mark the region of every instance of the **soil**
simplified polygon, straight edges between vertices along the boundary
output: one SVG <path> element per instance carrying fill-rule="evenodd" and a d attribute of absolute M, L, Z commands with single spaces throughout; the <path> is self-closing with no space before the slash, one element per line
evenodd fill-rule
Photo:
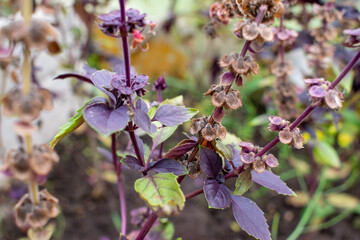
<path fill-rule="evenodd" d="M 91 181 L 86 173 L 89 168 L 95 166 L 93 161 L 89 155 L 85 156 L 82 151 L 88 143 L 85 136 L 71 136 L 63 145 L 59 145 L 56 149 L 60 156 L 61 161 L 51 174 L 45 187 L 55 196 L 59 199 L 62 211 L 56 221 L 57 229 L 52 239 L 77 240 L 94 240 L 118 239 L 118 234 L 111 217 L 112 212 L 119 212 L 117 185 L 102 181 Z M 221 210 L 208 209 L 206 200 L 203 195 L 199 195 L 187 201 L 182 213 L 178 216 L 169 218 L 176 226 L 175 237 L 181 237 L 185 240 L 240 240 L 254 239 L 242 231 L 230 228 L 234 222 L 231 209 Z M 269 190 L 257 203 L 264 212 L 270 227 L 274 212 L 280 212 L 280 221 L 277 239 L 284 240 L 293 230 L 298 223 L 301 212 L 301 208 L 295 208 L 286 204 L 284 196 L 280 196 Z M 339 240 L 346 239 L 360 239 L 360 231 L 353 228 L 351 224 L 354 217 L 350 215 L 347 219 L 331 228 L 315 233 L 302 235 L 299 239 L 305 240 L 316 239 L 335 239 Z M 133 189 L 133 184 L 138 175 L 134 175 L 134 171 L 124 170 L 124 181 L 128 210 L 143 206 L 144 202 L 140 199 Z M 12 216 L 8 215 L 1 222 L 0 240 L 15 240 L 27 235 L 16 227 Z M 187 178 L 182 183 L 184 194 L 200 188 L 201 181 L 195 182 Z M 16 202 L 8 197 L 9 192 L 1 192 L 0 205 L 6 204 L 10 209 Z M 99 165 L 106 168 L 112 167 L 110 163 L 105 162 Z M 296 185 L 290 181 L 288 185 L 297 190 Z M 134 228 L 128 219 L 130 231 Z M 230 181 L 229 186 L 235 184 Z"/>

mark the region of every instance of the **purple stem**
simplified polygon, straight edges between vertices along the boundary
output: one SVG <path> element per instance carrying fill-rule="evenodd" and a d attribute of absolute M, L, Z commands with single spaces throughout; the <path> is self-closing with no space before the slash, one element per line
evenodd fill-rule
<path fill-rule="evenodd" d="M 160 159 L 162 158 L 162 154 L 164 143 L 163 141 L 160 145 L 159 149 L 159 153 L 158 158 Z M 161 103 L 163 101 L 162 96 L 162 90 L 160 89 L 158 89 L 158 102 Z"/>
<path fill-rule="evenodd" d="M 126 83 L 129 88 L 131 86 L 130 69 L 130 56 L 128 43 L 127 38 L 128 32 L 127 34 L 126 21 L 125 9 L 126 11 L 125 4 L 125 0 L 119 0 L 121 20 L 122 24 L 120 29 L 123 48 L 123 53 L 125 69 Z"/>
<path fill-rule="evenodd" d="M 118 183 L 118 188 L 120 205 L 121 219 L 121 224 L 122 222 L 121 229 L 121 233 L 125 235 L 126 235 L 127 227 L 127 210 L 126 206 L 125 193 L 121 177 L 122 164 L 118 164 L 118 159 L 116 151 L 116 145 L 117 141 L 116 137 L 116 133 L 111 134 L 111 141 L 112 139 L 111 145 L 112 151 L 113 163 L 117 177 Z"/>
<path fill-rule="evenodd" d="M 360 57 L 360 51 L 357 52 L 357 53 L 350 61 L 347 65 L 332 83 L 329 87 L 329 89 L 332 89 L 336 87 L 345 76 L 354 66 L 359 59 Z M 292 130 L 295 128 L 319 105 L 319 102 L 315 104 L 308 106 L 301 115 L 299 115 L 297 119 L 290 125 L 290 130 Z M 279 137 L 277 137 L 274 139 L 263 148 L 260 152 L 255 155 L 257 156 L 261 156 L 266 153 L 276 145 L 279 141 Z"/>
<path fill-rule="evenodd" d="M 140 151 L 140 149 L 136 140 L 136 138 L 133 128 L 133 123 L 130 121 L 128 125 L 129 127 L 129 132 L 128 130 L 130 137 L 130 139 L 133 145 L 135 153 L 137 157 L 140 161 L 142 166 L 145 166 L 144 160 L 142 155 Z"/>
<path fill-rule="evenodd" d="M 157 218 L 157 216 L 155 212 L 153 212 L 150 216 L 147 221 L 143 227 L 141 231 L 137 237 L 136 240 L 143 240 L 147 234 L 150 230 Z"/>

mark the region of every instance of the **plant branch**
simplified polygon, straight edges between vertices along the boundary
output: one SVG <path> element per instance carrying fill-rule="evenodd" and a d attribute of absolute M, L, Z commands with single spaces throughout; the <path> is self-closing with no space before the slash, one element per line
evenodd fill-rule
<path fill-rule="evenodd" d="M 25 43 L 24 46 L 24 51 L 23 49 L 24 54 L 23 67 L 22 71 L 23 83 L 23 93 L 27 95 L 30 91 L 31 87 L 31 55 L 29 47 Z M 23 0 L 22 3 L 22 13 L 24 20 L 26 24 L 30 24 L 32 16 L 33 8 L 33 1 L 31 0 Z"/>
<path fill-rule="evenodd" d="M 125 235 L 126 235 L 127 227 L 127 212 L 125 194 L 121 177 L 122 164 L 119 164 L 116 150 L 117 150 L 116 144 L 117 145 L 116 133 L 111 134 L 111 145 L 113 161 L 114 168 L 117 176 L 120 206 L 121 220 L 121 233 Z"/>
<path fill-rule="evenodd" d="M 139 234 L 136 239 L 137 240 L 143 240 L 148 233 L 158 217 L 154 211 L 150 216 L 145 224 L 141 230 Z"/>
<path fill-rule="evenodd" d="M 261 5 L 259 9 L 260 10 L 257 15 L 255 21 L 258 25 L 261 22 L 266 12 L 267 8 L 267 6 L 265 5 Z M 202 139 L 201 137 L 198 142 L 199 144 L 194 148 L 189 157 L 189 162 L 193 161 L 199 149 L 199 145 L 202 145 L 204 141 L 203 137 Z M 240 55 L 244 57 L 249 49 L 252 41 L 246 41 L 241 51 Z M 208 122 L 212 124 L 214 122 L 214 118 L 213 116 L 215 112 L 215 108 L 212 113 Z M 233 86 L 234 78 L 232 82 L 230 85 L 229 84 L 225 90 L 226 94 L 227 93 L 230 91 L 232 84 Z"/>
<path fill-rule="evenodd" d="M 131 68 L 130 61 L 130 55 L 128 42 L 127 37 L 128 33 L 127 32 L 126 23 L 126 19 L 125 10 L 126 12 L 125 4 L 125 0 L 119 0 L 120 9 L 121 19 L 122 24 L 121 27 L 120 32 L 121 30 L 121 35 L 123 50 L 123 55 L 125 68 L 126 84 L 128 87 L 131 86 L 130 68 Z"/>
<path fill-rule="evenodd" d="M 354 66 L 359 59 L 360 57 L 360 51 L 357 52 L 357 53 L 350 61 L 347 65 L 332 83 L 329 87 L 329 89 L 332 89 L 336 87 L 345 76 Z M 300 114 L 296 120 L 290 125 L 290 130 L 292 130 L 302 123 L 301 122 L 314 110 L 314 109 L 320 105 L 320 101 L 316 103 L 307 107 L 302 114 Z M 261 156 L 268 152 L 271 149 L 279 142 L 279 138 L 278 136 L 274 139 L 263 148 L 260 152 L 255 155 L 257 156 Z"/>
<path fill-rule="evenodd" d="M 130 136 L 130 139 L 133 145 L 135 153 L 138 159 L 139 159 L 142 166 L 146 166 L 145 165 L 144 159 L 140 151 L 140 149 L 138 145 L 134 131 L 134 127 L 132 121 L 130 121 L 128 125 L 129 129 L 128 132 Z"/>

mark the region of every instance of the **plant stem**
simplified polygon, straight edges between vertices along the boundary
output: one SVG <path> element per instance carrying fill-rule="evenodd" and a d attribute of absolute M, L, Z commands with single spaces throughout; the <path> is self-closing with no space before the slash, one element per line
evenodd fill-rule
<path fill-rule="evenodd" d="M 256 17 L 255 21 L 257 24 L 261 23 L 262 20 L 266 12 L 267 8 L 267 6 L 265 5 L 261 5 L 259 9 L 259 11 Z M 199 149 L 199 145 L 203 145 L 202 144 L 204 141 L 204 139 L 200 138 L 198 142 L 200 143 L 195 147 L 190 155 L 188 162 L 189 160 L 189 162 L 193 161 Z M 240 55 L 243 57 L 244 57 L 249 49 L 250 45 L 252 41 L 246 41 L 241 51 Z M 212 113 L 210 117 L 209 122 L 211 125 L 214 121 L 214 117 L 213 116 L 215 112 L 215 108 Z M 226 87 L 225 91 L 227 94 L 230 90 L 234 81 L 234 78 L 232 82 L 232 83 Z"/>
<path fill-rule="evenodd" d="M 352 58 L 345 68 L 342 71 L 336 78 L 329 87 L 329 89 L 332 89 L 336 87 L 345 76 L 354 66 L 359 59 L 360 57 L 360 51 L 358 51 L 356 55 Z M 318 102 L 314 104 L 307 107 L 290 126 L 290 130 L 292 130 L 298 126 L 315 108 L 319 106 L 320 102 Z M 257 156 L 261 156 L 268 152 L 271 149 L 279 142 L 279 138 L 278 136 L 274 139 L 263 148 L 260 152 L 255 155 Z"/>
<path fill-rule="evenodd" d="M 122 164 L 118 164 L 117 150 L 117 146 L 116 148 L 117 142 L 116 133 L 111 134 L 111 145 L 113 161 L 114 168 L 117 176 L 120 206 L 121 220 L 121 233 L 125 235 L 126 235 L 127 227 L 127 211 L 126 204 L 125 193 L 121 176 Z"/>
<path fill-rule="evenodd" d="M 31 55 L 30 50 L 26 44 L 25 43 L 23 53 L 24 51 L 24 58 L 22 71 L 23 81 L 23 93 L 27 95 L 30 91 L 31 87 Z M 25 23 L 28 24 L 31 22 L 32 13 L 33 9 L 32 0 L 23 0 L 22 3 L 22 13 Z"/>
<path fill-rule="evenodd" d="M 150 230 L 155 221 L 156 221 L 157 217 L 156 213 L 154 211 L 150 216 L 145 224 L 141 230 L 139 234 L 136 239 L 137 240 L 143 240 L 147 234 Z"/>
<path fill-rule="evenodd" d="M 200 189 L 198 190 L 188 194 L 185 196 L 186 200 L 187 200 L 198 195 L 203 193 L 203 189 Z"/>
<path fill-rule="evenodd" d="M 127 35 L 128 35 L 126 25 L 126 19 L 125 10 L 126 12 L 125 4 L 125 0 L 119 0 L 120 10 L 121 19 L 122 25 L 120 31 L 121 31 L 121 35 L 123 50 L 123 54 L 125 69 L 126 83 L 128 87 L 131 86 L 130 67 L 131 69 L 130 61 L 129 44 L 128 46 Z"/>
<path fill-rule="evenodd" d="M 133 128 L 133 123 L 131 122 L 129 122 L 129 130 L 128 132 L 130 136 L 130 139 L 133 145 L 135 153 L 138 159 L 139 159 L 142 166 L 146 166 L 145 165 L 144 159 L 140 151 L 140 149 L 137 142 L 135 134 Z"/>
<path fill-rule="evenodd" d="M 39 194 L 38 185 L 37 183 L 33 181 L 29 181 L 28 185 L 28 189 L 31 201 L 36 205 L 40 204 L 39 203 Z"/>

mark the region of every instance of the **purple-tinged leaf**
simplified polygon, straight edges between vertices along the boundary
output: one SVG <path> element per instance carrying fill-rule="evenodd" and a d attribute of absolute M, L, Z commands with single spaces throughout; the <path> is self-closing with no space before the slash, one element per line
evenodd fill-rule
<path fill-rule="evenodd" d="M 215 152 L 207 148 L 202 147 L 201 149 L 200 147 L 200 165 L 202 170 L 211 178 L 216 178 L 216 177 L 220 172 L 222 168 L 222 160 L 219 155 Z"/>
<path fill-rule="evenodd" d="M 112 153 L 108 150 L 104 148 L 101 147 L 97 147 L 97 149 L 105 158 L 107 160 L 111 162 L 113 162 L 113 160 Z"/>
<path fill-rule="evenodd" d="M 252 181 L 265 187 L 275 191 L 280 194 L 289 195 L 295 195 L 295 194 L 286 184 L 286 183 L 281 180 L 279 176 L 267 170 L 264 171 L 264 172 L 260 174 L 254 171 L 251 171 L 252 177 Z"/>
<path fill-rule="evenodd" d="M 150 112 L 149 111 L 148 105 L 147 105 L 143 99 L 139 98 L 136 102 L 136 106 L 135 104 L 136 109 L 140 109 L 146 113 Z"/>
<path fill-rule="evenodd" d="M 156 162 L 148 169 L 154 170 L 155 172 L 162 173 L 172 173 L 175 175 L 179 176 L 188 174 L 188 172 L 185 166 L 179 162 L 175 160 L 171 159 L 163 159 Z"/>
<path fill-rule="evenodd" d="M 235 166 L 235 167 L 239 168 L 238 167 L 242 166 L 243 162 L 241 161 L 240 154 L 240 150 L 235 147 L 231 145 L 228 146 L 232 149 L 233 154 L 233 158 L 232 161 Z"/>
<path fill-rule="evenodd" d="M 225 185 L 221 184 L 219 184 L 217 180 L 213 179 L 207 179 L 204 184 L 204 187 L 203 187 L 206 199 L 207 199 L 209 206 L 209 208 L 224 209 L 230 206 L 231 202 L 231 195 L 229 190 Z"/>
<path fill-rule="evenodd" d="M 101 71 L 96 71 L 96 72 L 92 74 L 90 78 L 93 83 L 96 87 L 97 88 L 108 96 L 116 103 L 116 98 L 114 94 L 104 88 L 111 89 L 112 87 L 110 84 L 110 83 L 112 79 L 112 73 L 106 70 L 99 70 Z"/>
<path fill-rule="evenodd" d="M 137 126 L 144 130 L 146 132 L 150 134 L 153 132 L 152 129 L 152 124 L 149 117 L 147 113 L 146 113 L 141 109 L 135 109 L 134 111 L 134 115 L 133 120 Z"/>
<path fill-rule="evenodd" d="M 61 74 L 54 78 L 54 80 L 61 79 L 71 78 L 75 78 L 81 81 L 86 82 L 92 84 L 94 83 L 87 77 L 79 74 L 71 73 L 67 73 L 65 74 Z"/>
<path fill-rule="evenodd" d="M 92 104 L 94 105 L 87 106 L 84 110 L 84 118 L 87 123 L 94 129 L 104 135 L 107 136 L 113 133 L 119 132 L 125 128 L 129 120 L 128 111 L 128 106 L 122 106 L 116 109 L 111 109 L 108 105 L 102 104 Z"/>
<path fill-rule="evenodd" d="M 125 159 L 123 159 L 122 163 L 124 164 L 131 169 L 139 171 L 143 171 L 144 169 L 144 167 L 142 166 L 140 161 L 136 158 L 130 155 L 127 155 Z"/>
<path fill-rule="evenodd" d="M 321 98 L 325 97 L 325 96 L 327 92 L 327 91 L 324 87 L 320 86 L 315 86 L 317 85 L 313 86 L 309 89 L 309 94 L 313 97 L 317 98 Z"/>
<path fill-rule="evenodd" d="M 232 208 L 233 214 L 240 227 L 248 233 L 258 239 L 265 240 L 271 240 L 271 236 L 264 214 L 260 208 L 256 204 L 256 203 L 247 198 L 240 196 L 236 196 L 232 195 Z"/>
<path fill-rule="evenodd" d="M 195 147 L 198 143 L 197 141 L 190 139 L 187 139 L 183 140 L 179 143 L 173 148 L 168 151 L 165 155 L 164 158 L 167 158 L 176 159 L 182 156 Z"/>
<path fill-rule="evenodd" d="M 179 125 L 180 124 L 191 119 L 193 116 L 197 114 L 198 110 L 190 108 L 181 107 L 179 106 L 170 105 L 164 104 L 166 105 L 161 105 L 157 110 L 155 114 L 154 119 L 165 125 L 170 127 Z"/>

